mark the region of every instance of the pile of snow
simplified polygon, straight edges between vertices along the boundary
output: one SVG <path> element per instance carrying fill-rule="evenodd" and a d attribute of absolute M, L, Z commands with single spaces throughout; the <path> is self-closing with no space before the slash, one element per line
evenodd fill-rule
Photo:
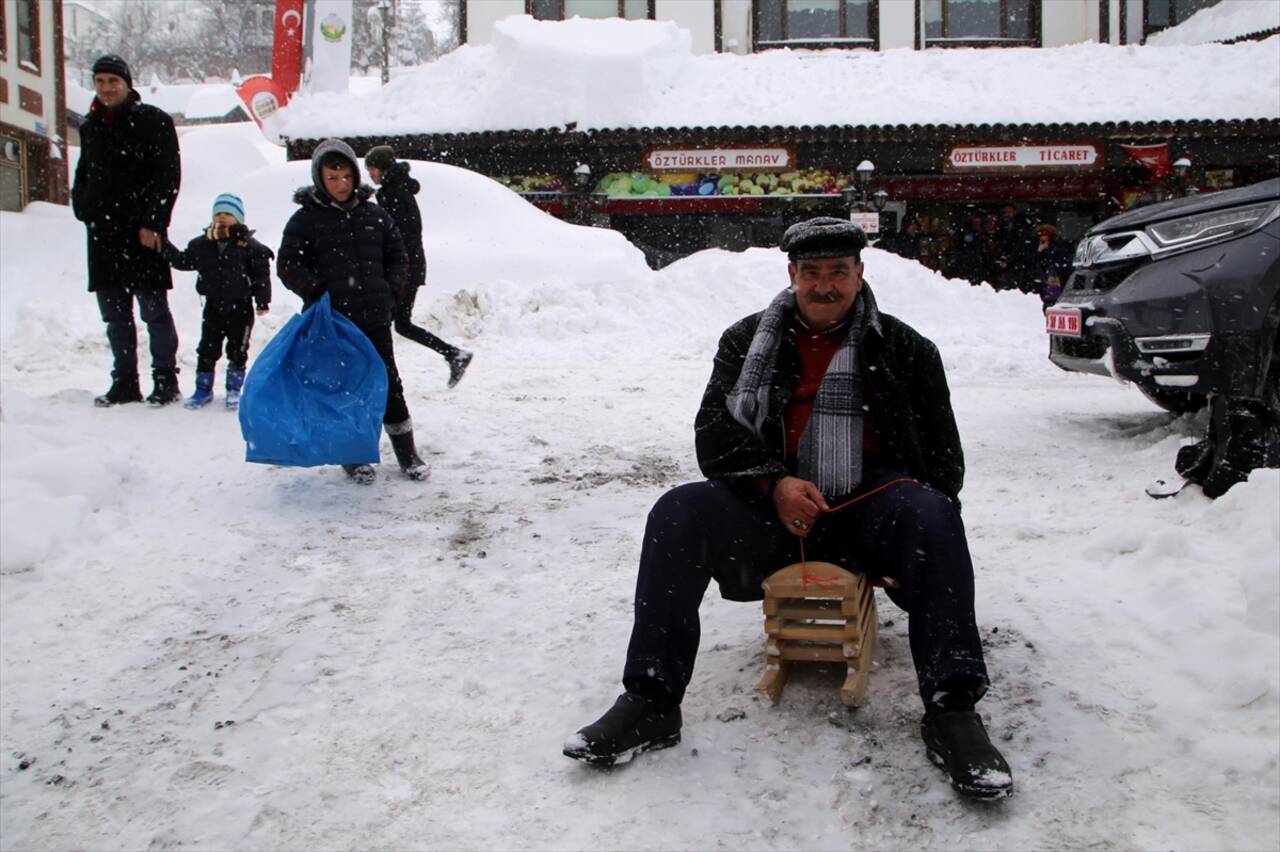
<path fill-rule="evenodd" d="M 687 32 L 668 22 L 577 19 L 554 23 L 516 15 L 496 24 L 494 44 L 463 47 L 367 95 L 302 95 L 282 113 L 282 134 L 294 138 L 558 128 L 575 123 L 578 129 L 661 127 L 1015 123 L 1280 118 L 1280 37 L 1253 43 L 1170 48 L 1084 44 L 1055 48 L 892 50 L 879 52 L 774 50 L 751 55 L 692 55 Z"/>
<path fill-rule="evenodd" d="M 868 704 L 852 715 L 838 701 L 839 674 L 797 676 L 776 708 L 751 692 L 762 668 L 760 608 L 707 598 L 701 613 L 703 648 L 685 706 L 683 744 L 603 774 L 563 759 L 559 744 L 612 703 L 630 629 L 635 565 L 648 506 L 668 487 L 697 477 L 691 427 L 720 332 L 734 319 L 763 307 L 787 279 L 777 250 L 705 251 L 653 273 L 616 233 L 558 223 L 484 177 L 416 161 L 430 270 L 416 320 L 477 354 L 463 384 L 448 392 L 441 358 L 398 337 L 397 355 L 420 446 L 435 472 L 426 485 L 398 476 L 385 441 L 377 484 L 356 488 L 339 471 L 246 465 L 237 420 L 216 401 L 206 410 L 92 407 L 92 396 L 106 387 L 110 357 L 83 270 L 84 231 L 66 209 L 43 204 L 0 216 L 0 665 L 0 844 L 7 848 L 1042 848 L 1047 836 L 1069 848 L 1276 848 L 1280 834 L 1280 470 L 1262 470 L 1215 502 L 1190 489 L 1167 501 L 1148 500 L 1142 484 L 1168 472 L 1178 446 L 1204 432 L 1205 417 L 1171 417 L 1113 381 L 1064 373 L 1048 364 L 1037 298 L 959 283 L 873 248 L 864 259 L 881 306 L 933 338 L 945 361 L 968 467 L 963 499 L 992 689 L 980 710 L 1015 772 L 1016 797 L 983 809 L 959 800 L 923 754 L 905 618 L 884 598 Z M 308 171 L 237 128 L 194 128 L 183 135 L 184 181 L 172 230 L 176 242 L 199 233 L 217 191 L 242 193 L 251 227 L 273 248 Z M 190 391 L 200 313 L 190 273 L 174 274 L 183 388 Z M 299 304 L 276 283 L 272 311 L 255 325 L 251 359 Z"/>
<path fill-rule="evenodd" d="M 153 83 L 134 85 L 143 101 L 158 107 L 171 115 L 180 116 L 187 121 L 225 119 L 237 110 L 241 120 L 249 121 L 249 117 L 233 85 L 225 83 L 207 84 L 194 83 L 182 84 L 165 84 Z M 87 115 L 95 93 L 69 80 L 66 85 L 67 110 L 82 115 Z"/>
<path fill-rule="evenodd" d="M 1259 33 L 1271 32 L 1280 29 L 1280 0 L 1221 0 L 1215 5 L 1199 10 L 1184 22 L 1151 35 L 1145 40 L 1148 45 L 1167 47 L 1194 45 L 1230 40 Z M 1273 51 L 1272 58 L 1273 63 L 1280 60 Z"/>

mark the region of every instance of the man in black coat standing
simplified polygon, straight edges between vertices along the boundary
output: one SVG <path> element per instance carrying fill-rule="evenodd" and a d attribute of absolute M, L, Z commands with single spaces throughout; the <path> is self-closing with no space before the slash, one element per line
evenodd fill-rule
<path fill-rule="evenodd" d="M 823 217 L 792 225 L 783 236 L 791 283 L 764 311 L 740 320 L 723 334 L 695 425 L 697 456 L 706 481 L 679 486 L 659 499 L 647 518 L 635 595 L 635 618 L 622 679 L 625 691 L 609 712 L 565 742 L 565 755 L 598 766 L 626 761 L 639 752 L 680 742 L 682 698 L 692 675 L 699 639 L 698 606 L 711 579 L 717 579 L 722 596 L 734 600 L 759 600 L 764 577 L 798 559 L 802 540 L 808 559 L 837 563 L 850 570 L 875 570 L 892 600 L 909 613 L 909 641 L 925 712 L 920 730 L 930 758 L 948 768 L 953 787 L 966 796 L 995 799 L 1012 793 L 1011 771 L 988 737 L 974 706 L 989 686 L 975 615 L 973 570 L 958 502 L 965 463 L 937 348 L 905 323 L 880 311 L 862 277 L 865 234 L 847 220 Z"/>
<path fill-rule="evenodd" d="M 391 217 L 377 205 L 369 202 L 373 189 L 360 183 L 356 155 L 344 141 L 329 138 L 316 147 L 311 162 L 312 185 L 298 189 L 293 199 L 301 206 L 286 223 L 277 262 L 277 273 L 283 284 L 309 305 L 328 292 L 332 306 L 366 334 L 386 366 L 388 389 L 383 423 L 401 469 L 411 480 L 424 481 L 431 471 L 416 451 L 412 424 L 394 354 L 391 328 L 394 305 L 405 284 L 407 265 L 402 239 Z M 366 464 L 344 464 L 343 469 L 356 482 L 369 485 L 377 478 L 373 466 Z"/>
<path fill-rule="evenodd" d="M 372 181 L 378 188 L 376 194 L 378 203 L 392 218 L 401 234 L 408 259 L 408 279 L 395 310 L 394 329 L 398 334 L 435 351 L 446 359 L 450 372 L 448 387 L 452 388 L 460 381 L 472 358 L 472 353 L 453 346 L 412 322 L 412 313 L 418 289 L 425 284 L 426 262 L 422 236 L 422 222 L 416 199 L 421 184 L 410 175 L 409 163 L 395 160 L 395 152 L 389 145 L 375 146 L 366 154 L 365 165 Z"/>
<path fill-rule="evenodd" d="M 154 386 L 146 401 L 157 407 L 181 400 L 176 361 L 178 338 L 166 295 L 172 284 L 170 268 L 160 253 L 179 188 L 181 172 L 178 141 L 171 118 L 160 109 L 143 103 L 132 85 L 131 73 L 123 58 L 105 54 L 92 67 L 96 95 L 81 131 L 81 151 L 72 189 L 73 213 L 86 226 L 88 235 L 88 286 L 96 295 L 114 358 L 112 386 L 94 401 L 99 407 L 141 401 L 133 301 L 137 302 L 149 334 Z"/>

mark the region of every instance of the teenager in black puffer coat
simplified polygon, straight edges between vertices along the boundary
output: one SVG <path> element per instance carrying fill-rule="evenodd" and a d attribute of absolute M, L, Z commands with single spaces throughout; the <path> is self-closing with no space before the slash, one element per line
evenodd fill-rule
<path fill-rule="evenodd" d="M 277 262 L 277 273 L 284 285 L 309 305 L 328 292 L 333 309 L 347 317 L 369 337 L 387 369 L 388 393 L 383 423 L 401 468 L 409 478 L 421 481 L 429 476 L 429 466 L 417 455 L 412 425 L 394 355 L 391 327 L 394 307 L 405 286 L 407 267 L 402 239 L 391 217 L 380 207 L 368 201 L 373 189 L 359 184 L 357 161 L 353 150 L 341 140 L 328 139 L 316 148 L 311 163 L 313 186 L 299 188 L 294 199 L 300 206 L 285 226 Z M 366 464 L 342 465 L 351 478 L 365 485 L 377 478 L 373 467 Z"/>
<path fill-rule="evenodd" d="M 236 195 L 224 192 L 214 201 L 212 222 L 205 233 L 191 240 L 182 252 L 166 240 L 164 257 L 175 269 L 199 272 L 195 289 L 205 300 L 200 341 L 197 350 L 196 392 L 184 403 L 187 409 L 199 409 L 209 404 L 213 397 L 214 370 L 224 344 L 228 361 L 225 405 L 228 410 L 237 410 L 245 376 L 250 336 L 254 325 L 255 303 L 257 315 L 267 314 L 271 297 L 270 262 L 275 253 L 255 239 L 244 223 L 243 201 Z"/>
<path fill-rule="evenodd" d="M 401 233 L 408 259 L 408 277 L 404 293 L 396 308 L 394 328 L 397 333 L 437 352 L 445 358 L 450 370 L 448 387 L 452 388 L 460 381 L 473 356 L 471 352 L 459 349 L 412 322 L 412 313 L 418 289 L 425 284 L 426 263 L 422 237 L 422 221 L 416 198 L 421 184 L 410 175 L 409 163 L 395 160 L 395 151 L 389 146 L 375 146 L 366 154 L 365 165 L 373 183 L 379 187 L 376 194 L 378 203 L 391 215 Z"/>

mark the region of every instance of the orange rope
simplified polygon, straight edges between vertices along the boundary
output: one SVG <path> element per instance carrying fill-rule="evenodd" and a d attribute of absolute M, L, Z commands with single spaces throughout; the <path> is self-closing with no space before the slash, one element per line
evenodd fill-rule
<path fill-rule="evenodd" d="M 804 544 L 804 537 L 799 537 L 800 560 L 802 572 L 802 587 L 807 589 L 811 580 L 819 589 L 834 586 L 837 581 L 833 579 L 825 579 L 808 572 Z M 867 492 L 833 507 L 826 508 L 825 513 L 830 514 L 842 510 L 859 501 L 867 498 L 897 483 L 913 481 L 910 477 L 899 477 L 888 481 Z"/>

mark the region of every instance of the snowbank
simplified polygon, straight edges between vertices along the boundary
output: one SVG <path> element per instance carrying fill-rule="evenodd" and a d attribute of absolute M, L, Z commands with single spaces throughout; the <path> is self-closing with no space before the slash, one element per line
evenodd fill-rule
<path fill-rule="evenodd" d="M 771 51 L 745 56 L 730 54 L 693 56 L 688 34 L 669 23 L 613 20 L 536 21 L 522 15 L 499 22 L 494 44 L 463 47 L 367 95 L 303 95 L 283 111 L 283 135 L 298 138 L 552 128 L 575 124 L 579 130 L 621 127 L 1029 123 L 1156 120 L 1280 118 L 1280 37 L 1253 43 L 1166 47 L 1084 44 L 1055 48 L 852 51 Z"/>

